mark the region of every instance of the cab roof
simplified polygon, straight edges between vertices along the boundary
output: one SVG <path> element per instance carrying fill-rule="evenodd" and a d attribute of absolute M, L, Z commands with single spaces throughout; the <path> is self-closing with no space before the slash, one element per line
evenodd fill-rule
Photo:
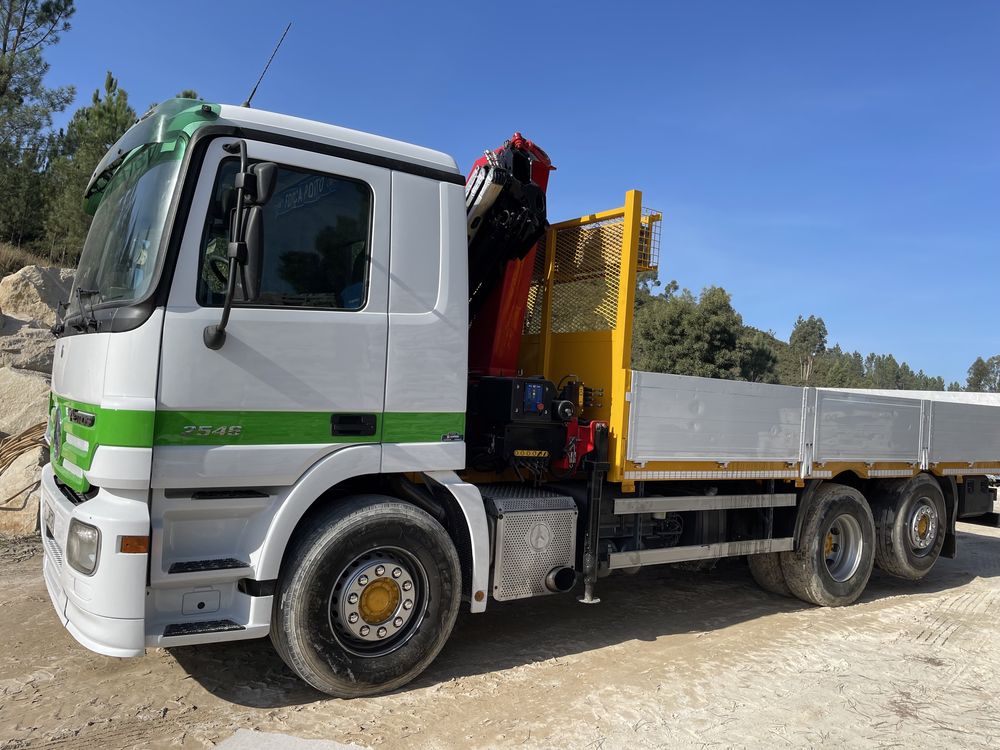
<path fill-rule="evenodd" d="M 217 124 L 231 124 L 235 126 L 253 128 L 291 137 L 315 141 L 328 145 L 357 151 L 388 159 L 400 160 L 428 168 L 460 175 L 456 162 L 452 157 L 444 153 L 405 142 L 312 120 L 235 105 L 222 104 Z"/>

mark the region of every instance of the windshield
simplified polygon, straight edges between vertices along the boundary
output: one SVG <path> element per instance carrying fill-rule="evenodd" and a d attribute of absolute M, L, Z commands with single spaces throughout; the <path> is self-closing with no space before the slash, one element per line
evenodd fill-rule
<path fill-rule="evenodd" d="M 183 140 L 166 143 L 151 143 L 138 148 L 126 158 L 105 188 L 102 199 L 95 213 L 81 256 L 69 309 L 69 315 L 78 315 L 81 295 L 85 309 L 105 303 L 124 304 L 141 299 L 149 290 L 154 278 L 168 211 L 178 180 L 183 149 Z"/>

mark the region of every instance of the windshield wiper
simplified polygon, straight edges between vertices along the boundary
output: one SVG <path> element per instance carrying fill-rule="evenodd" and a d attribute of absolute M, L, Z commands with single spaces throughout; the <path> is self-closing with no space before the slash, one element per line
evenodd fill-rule
<path fill-rule="evenodd" d="M 84 297 L 90 299 L 101 294 L 100 290 L 92 289 L 84 289 L 78 288 L 75 290 L 81 317 L 81 323 L 73 327 L 84 332 L 89 331 L 92 326 L 95 331 L 99 331 L 100 324 L 95 315 L 92 302 L 87 305 L 86 313 L 88 313 L 88 317 L 84 318 Z"/>
<path fill-rule="evenodd" d="M 56 316 L 56 322 L 49 329 L 52 334 L 57 338 L 65 331 L 65 325 L 64 312 L 68 309 L 70 302 L 61 300 L 57 303 Z"/>

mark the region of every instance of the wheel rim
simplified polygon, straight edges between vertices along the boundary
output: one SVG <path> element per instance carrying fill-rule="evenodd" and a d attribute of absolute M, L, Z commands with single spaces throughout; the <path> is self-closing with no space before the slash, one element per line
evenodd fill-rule
<path fill-rule="evenodd" d="M 832 578 L 838 582 L 844 582 L 850 579 L 857 571 L 860 565 L 863 554 L 863 536 L 861 526 L 857 519 L 847 514 L 842 514 L 834 519 L 828 528 L 824 538 L 824 553 L 827 569 Z"/>
<path fill-rule="evenodd" d="M 337 641 L 348 651 L 358 656 L 371 657 L 383 656 L 403 646 L 417 631 L 425 615 L 428 595 L 427 576 L 422 563 L 408 551 L 393 547 L 380 547 L 359 555 L 346 566 L 336 578 L 330 594 L 328 606 L 330 628 Z"/>
<path fill-rule="evenodd" d="M 922 557 L 931 553 L 938 533 L 939 521 L 937 510 L 930 498 L 920 497 L 914 505 L 907 523 L 909 542 L 912 551 L 917 557 Z"/>

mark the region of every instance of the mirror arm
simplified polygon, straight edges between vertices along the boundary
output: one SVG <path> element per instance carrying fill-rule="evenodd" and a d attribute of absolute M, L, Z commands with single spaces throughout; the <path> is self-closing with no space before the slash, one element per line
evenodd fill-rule
<path fill-rule="evenodd" d="M 234 294 L 237 260 L 231 257 L 229 261 L 229 267 L 227 291 L 221 319 L 219 323 L 205 327 L 203 331 L 203 340 L 206 346 L 214 351 L 220 349 L 225 342 L 226 334 L 225 330 L 230 316 L 231 304 Z"/>
<path fill-rule="evenodd" d="M 243 245 L 244 219 L 244 191 L 242 184 L 237 190 L 234 225 L 231 234 L 229 246 L 229 269 L 227 289 L 220 323 L 204 327 L 203 340 L 207 348 L 214 350 L 220 349 L 225 342 L 226 332 L 235 292 L 236 270 L 240 259 L 245 262 L 245 258 L 239 258 L 238 248 Z M 245 141 L 241 140 L 223 147 L 230 153 L 238 149 L 240 160 L 240 172 L 246 174 L 248 161 Z M 244 266 L 239 263 L 241 273 Z"/>
<path fill-rule="evenodd" d="M 241 284 L 243 292 L 244 302 L 249 302 L 246 269 L 246 263 L 244 262 L 239 265 L 239 269 Z"/>

